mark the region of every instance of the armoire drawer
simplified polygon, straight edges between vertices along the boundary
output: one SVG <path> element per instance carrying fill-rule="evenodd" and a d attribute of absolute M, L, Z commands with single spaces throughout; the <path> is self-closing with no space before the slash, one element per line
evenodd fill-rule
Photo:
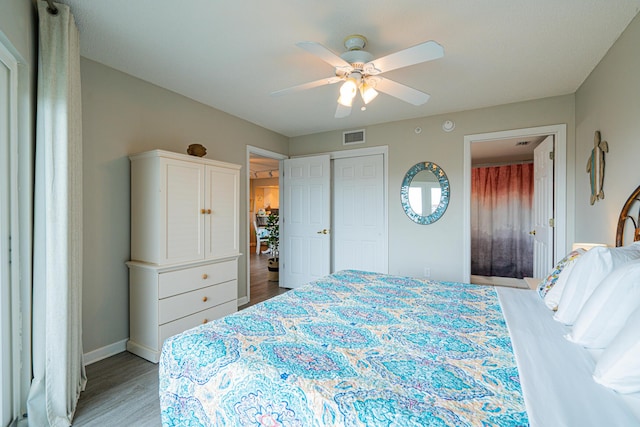
<path fill-rule="evenodd" d="M 237 278 L 237 260 L 233 259 L 228 261 L 183 269 L 159 274 L 159 298 L 164 298 L 183 293 L 188 292 L 208 286 L 232 280 Z"/>
<path fill-rule="evenodd" d="M 236 301 L 237 293 L 237 280 L 232 280 L 227 282 L 221 283 L 159 300 L 159 306 L 158 321 L 160 325 L 191 314 L 195 312 L 204 310 L 232 300 Z"/>
<path fill-rule="evenodd" d="M 236 299 L 216 306 L 179 319 L 165 324 L 159 327 L 160 346 L 169 337 L 185 331 L 186 330 L 233 313 L 237 311 L 237 302 Z"/>

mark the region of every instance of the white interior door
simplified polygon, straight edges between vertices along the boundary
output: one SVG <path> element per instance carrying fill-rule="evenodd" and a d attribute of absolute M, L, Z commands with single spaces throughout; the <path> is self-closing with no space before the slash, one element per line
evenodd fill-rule
<path fill-rule="evenodd" d="M 385 233 L 384 173 L 383 154 L 335 159 L 333 163 L 333 195 L 332 272 L 347 269 L 356 269 L 384 273 L 388 273 L 388 260 Z"/>
<path fill-rule="evenodd" d="M 331 210 L 330 197 L 330 157 L 326 155 L 316 156 L 284 160 L 284 176 L 283 180 L 284 194 L 283 200 L 285 216 L 282 226 L 282 237 L 284 243 L 281 247 L 280 272 L 282 287 L 294 288 L 330 274 L 330 232 L 331 228 L 330 215 Z"/>
<path fill-rule="evenodd" d="M 553 265 L 553 218 L 554 208 L 553 203 L 554 179 L 553 172 L 554 168 L 553 163 L 554 141 L 552 136 L 548 136 L 534 151 L 534 198 L 533 205 L 534 219 L 533 217 L 534 227 L 531 232 L 534 240 L 534 264 L 533 271 L 534 277 L 543 278 Z"/>

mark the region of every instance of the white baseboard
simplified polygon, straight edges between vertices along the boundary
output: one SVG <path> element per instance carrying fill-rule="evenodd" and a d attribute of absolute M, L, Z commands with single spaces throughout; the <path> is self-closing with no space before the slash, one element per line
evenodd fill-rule
<path fill-rule="evenodd" d="M 158 363 L 160 357 L 161 351 L 156 351 L 145 346 L 141 345 L 129 340 L 126 344 L 126 350 L 130 352 L 148 360 L 153 363 Z"/>
<path fill-rule="evenodd" d="M 128 338 L 117 342 L 89 352 L 83 355 L 85 365 L 89 365 L 127 350 L 126 349 L 126 345 Z"/>
<path fill-rule="evenodd" d="M 238 306 L 241 306 L 247 304 L 249 302 L 249 298 L 247 296 L 243 296 L 245 297 L 238 298 L 237 303 Z"/>

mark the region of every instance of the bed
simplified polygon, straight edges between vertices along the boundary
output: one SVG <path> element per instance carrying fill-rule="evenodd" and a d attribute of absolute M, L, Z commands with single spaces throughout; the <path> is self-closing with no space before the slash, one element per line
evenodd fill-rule
<path fill-rule="evenodd" d="M 531 290 L 435 281 L 349 270 L 334 274 L 244 310 L 165 340 L 160 361 L 160 401 L 163 426 L 496 426 L 640 426 L 640 393 L 620 393 L 593 380 L 608 349 L 586 348 L 564 338 L 572 333 L 572 326 L 553 319 L 562 311 L 550 311 L 540 293 L 548 291 L 544 286 Z M 579 259 L 572 270 L 561 266 L 548 277 L 571 279 L 579 269 Z M 617 250 L 599 247 L 593 251 Z"/>

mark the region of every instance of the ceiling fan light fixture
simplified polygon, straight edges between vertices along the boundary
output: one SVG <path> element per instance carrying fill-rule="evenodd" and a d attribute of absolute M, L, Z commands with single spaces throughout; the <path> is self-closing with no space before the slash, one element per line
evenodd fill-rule
<path fill-rule="evenodd" d="M 338 99 L 338 103 L 346 107 L 351 107 L 353 102 L 353 97 L 345 97 L 341 95 Z"/>
<path fill-rule="evenodd" d="M 367 104 L 377 97 L 378 93 L 374 88 L 375 87 L 371 86 L 365 82 L 360 86 L 360 92 L 364 103 Z"/>
<path fill-rule="evenodd" d="M 360 84 L 360 74 L 355 72 L 350 74 L 343 84 L 340 89 L 340 93 L 341 97 L 348 98 L 352 99 L 355 95 Z"/>

